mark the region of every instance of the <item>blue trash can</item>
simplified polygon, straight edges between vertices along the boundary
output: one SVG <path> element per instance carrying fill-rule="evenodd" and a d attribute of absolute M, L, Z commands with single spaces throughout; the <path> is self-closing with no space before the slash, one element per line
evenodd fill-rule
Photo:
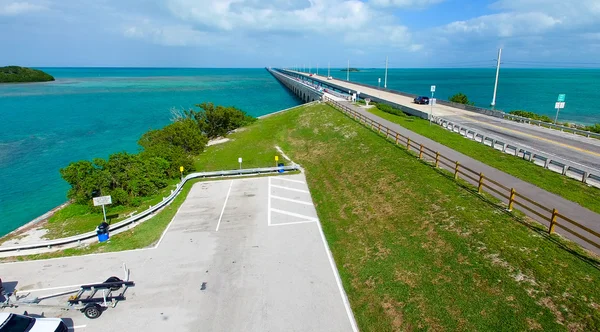
<path fill-rule="evenodd" d="M 104 222 L 102 222 L 97 228 L 96 230 L 99 242 L 104 242 L 108 240 L 109 240 L 109 227 L 108 223 Z"/>
<path fill-rule="evenodd" d="M 285 163 L 278 163 L 279 170 L 277 171 L 280 173 L 284 173 L 284 168 L 283 170 L 284 164 Z"/>

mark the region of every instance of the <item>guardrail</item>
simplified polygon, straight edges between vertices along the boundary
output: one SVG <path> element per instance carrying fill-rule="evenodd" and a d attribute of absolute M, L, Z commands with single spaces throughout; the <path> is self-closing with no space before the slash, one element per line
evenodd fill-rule
<path fill-rule="evenodd" d="M 514 121 L 531 124 L 535 124 L 541 126 L 565 132 L 570 132 L 578 135 L 600 139 L 600 134 L 584 130 L 569 127 L 561 125 L 555 125 L 555 124 L 519 116 L 507 113 L 505 113 L 504 118 Z"/>
<path fill-rule="evenodd" d="M 509 153 L 515 156 L 534 163 L 539 166 L 582 182 L 592 186 L 600 188 L 600 173 L 595 169 L 581 165 L 576 166 L 571 162 L 556 156 L 529 148 L 520 147 L 519 143 L 511 142 L 505 139 L 486 134 L 465 126 L 443 118 L 434 116 L 433 121 L 448 130 L 506 153 Z"/>
<path fill-rule="evenodd" d="M 347 106 L 339 103 L 328 98 L 324 97 L 324 101 L 360 123 L 382 135 L 385 135 L 386 140 L 393 140 L 395 144 L 404 146 L 408 151 L 415 152 L 419 159 L 431 162 L 434 167 L 444 169 L 453 173 L 455 180 L 461 179 L 476 187 L 480 195 L 484 190 L 499 198 L 505 200 L 508 210 L 512 211 L 516 203 L 529 215 L 534 215 L 536 220 L 548 222 L 548 233 L 553 234 L 557 226 L 594 247 L 600 250 L 600 233 L 593 230 L 566 216 L 559 213 L 557 209 L 547 207 L 524 195 L 517 192 L 514 188 L 510 188 L 479 172 L 462 165 L 457 161 L 452 160 L 436 151 L 373 120 L 353 110 Z M 589 238 L 582 234 L 582 230 L 594 238 Z"/>
<path fill-rule="evenodd" d="M 300 169 L 298 165 L 294 164 L 288 166 L 231 170 L 208 172 L 190 173 L 182 180 L 172 192 L 159 203 L 140 213 L 110 226 L 110 232 L 117 230 L 134 223 L 154 213 L 169 204 L 180 192 L 187 181 L 198 178 L 209 178 L 233 176 L 261 174 L 279 172 L 280 170 L 287 171 L 294 171 Z M 0 246 L 0 252 L 5 252 L 16 251 L 40 248 L 49 248 L 56 246 L 74 243 L 93 238 L 97 236 L 96 231 L 93 231 L 82 234 L 65 238 L 24 245 L 8 247 L 4 247 Z"/>

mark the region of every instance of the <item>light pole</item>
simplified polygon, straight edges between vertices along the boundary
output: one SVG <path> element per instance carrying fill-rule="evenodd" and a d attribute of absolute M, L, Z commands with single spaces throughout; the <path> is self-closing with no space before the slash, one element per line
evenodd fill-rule
<path fill-rule="evenodd" d="M 349 61 L 348 59 L 347 68 L 347 81 L 349 81 Z"/>
<path fill-rule="evenodd" d="M 436 87 L 437 86 L 433 85 L 431 87 L 431 98 L 429 102 L 430 104 L 430 111 L 429 124 L 431 125 L 433 114 L 433 108 L 434 98 L 434 94 Z"/>
<path fill-rule="evenodd" d="M 497 64 L 495 81 L 493 97 L 493 99 L 491 103 L 492 108 L 494 108 L 496 103 L 496 97 L 497 89 L 499 74 L 501 59 L 502 49 L 500 48 L 498 52 Z"/>
<path fill-rule="evenodd" d="M 386 55 L 386 62 L 385 73 L 384 84 L 384 88 L 387 88 L 387 81 L 388 65 L 388 58 Z"/>

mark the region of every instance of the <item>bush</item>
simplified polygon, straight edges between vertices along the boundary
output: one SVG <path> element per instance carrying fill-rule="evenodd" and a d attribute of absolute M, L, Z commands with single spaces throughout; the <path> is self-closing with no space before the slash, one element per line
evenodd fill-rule
<path fill-rule="evenodd" d="M 531 112 L 520 110 L 513 110 L 515 111 L 510 111 L 509 114 L 511 114 L 536 120 L 551 123 L 553 123 L 553 120 L 549 117 L 545 115 L 541 115 Z"/>
<path fill-rule="evenodd" d="M 187 112 L 187 116 L 196 120 L 201 131 L 210 139 L 226 135 L 229 132 L 240 127 L 253 123 L 257 119 L 234 107 L 214 106 L 214 103 L 202 103 L 202 104 L 195 105 L 201 109 L 201 111 L 197 111 L 191 110 Z"/>
<path fill-rule="evenodd" d="M 381 103 L 377 103 L 376 106 L 378 109 L 384 112 L 392 114 L 399 116 L 406 116 L 406 113 L 405 113 L 401 110 L 394 107 L 390 105 Z"/>
<path fill-rule="evenodd" d="M 456 103 L 462 104 L 469 105 L 473 106 L 475 102 L 469 101 L 468 97 L 464 94 L 459 92 L 460 93 L 458 93 L 454 95 L 449 98 L 449 101 Z"/>

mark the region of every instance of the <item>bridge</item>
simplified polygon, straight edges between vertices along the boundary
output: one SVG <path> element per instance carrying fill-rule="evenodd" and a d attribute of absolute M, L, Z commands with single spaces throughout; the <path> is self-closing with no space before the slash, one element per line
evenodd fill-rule
<path fill-rule="evenodd" d="M 339 80 L 318 75 L 282 69 L 277 69 L 281 73 L 299 79 L 303 82 L 348 95 L 357 94 L 360 99 L 369 98 L 373 101 L 389 104 L 400 109 L 409 114 L 427 119 L 432 115 L 434 119 L 443 119 L 445 123 L 451 123 L 459 127 L 459 131 L 471 131 L 485 137 L 490 137 L 491 143 L 494 148 L 498 142 L 504 151 L 508 148 L 517 155 L 541 165 L 547 168 L 595 186 L 600 186 L 600 135 L 581 131 L 577 134 L 559 130 L 550 129 L 540 125 L 533 125 L 531 120 L 512 116 L 503 112 L 462 105 L 440 100 L 435 106 L 414 104 L 413 100 L 416 95 L 380 88 L 359 83 Z"/>

